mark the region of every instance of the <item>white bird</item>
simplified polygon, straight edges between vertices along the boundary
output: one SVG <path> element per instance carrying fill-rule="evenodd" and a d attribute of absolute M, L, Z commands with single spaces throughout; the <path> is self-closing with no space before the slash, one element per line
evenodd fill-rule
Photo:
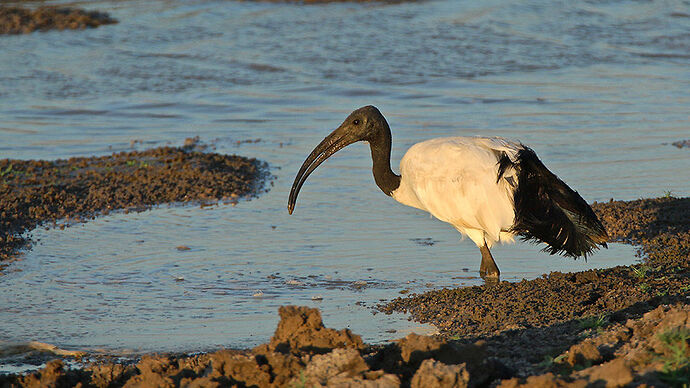
<path fill-rule="evenodd" d="M 414 145 L 406 152 L 400 163 L 400 176 L 394 173 L 390 168 L 391 134 L 388 123 L 375 106 L 365 106 L 354 111 L 312 151 L 301 167 L 293 183 L 288 202 L 288 212 L 292 214 L 299 191 L 309 175 L 331 155 L 350 144 L 363 140 L 370 144 L 375 182 L 383 192 L 403 204 L 429 212 L 438 219 L 449 223 L 478 246 L 482 255 L 480 274 L 482 278 L 493 281 L 498 280 L 500 273 L 489 249 L 498 242 L 512 242 L 515 236 L 546 243 L 545 251 L 575 257 L 588 255 L 600 245 L 605 247 L 608 236 L 603 226 L 587 203 L 580 196 L 546 168 L 531 149 L 520 143 L 497 137 L 452 137 L 431 139 Z"/>

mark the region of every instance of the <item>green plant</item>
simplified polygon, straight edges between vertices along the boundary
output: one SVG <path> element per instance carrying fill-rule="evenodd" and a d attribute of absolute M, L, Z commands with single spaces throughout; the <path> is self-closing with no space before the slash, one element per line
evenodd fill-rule
<path fill-rule="evenodd" d="M 306 386 L 306 377 L 304 374 L 304 369 L 302 369 L 299 374 L 299 379 L 298 381 L 294 381 L 290 386 L 290 388 L 305 388 Z"/>
<path fill-rule="evenodd" d="M 645 292 L 645 293 L 649 291 L 650 287 L 650 285 L 646 283 L 643 283 L 638 286 L 638 289 L 639 287 L 640 291 Z"/>
<path fill-rule="evenodd" d="M 644 279 L 649 271 L 650 271 L 650 267 L 649 267 L 645 265 L 641 265 L 641 266 L 632 268 L 633 274 L 633 275 L 639 279 Z"/>
<path fill-rule="evenodd" d="M 593 329 L 597 330 L 609 324 L 610 323 L 609 318 L 606 314 L 602 314 L 597 316 L 592 316 L 585 318 L 580 321 L 580 328 L 583 330 L 589 329 Z"/>
<path fill-rule="evenodd" d="M 540 367 L 545 368 L 549 368 L 555 364 L 561 363 L 566 357 L 566 354 L 562 354 L 554 358 L 553 356 L 549 355 L 544 356 L 544 360 L 537 365 Z"/>
<path fill-rule="evenodd" d="M 667 331 L 658 335 L 659 338 L 669 351 L 662 356 L 663 366 L 661 378 L 671 386 L 686 387 L 690 386 L 690 328 L 682 327 Z"/>
<path fill-rule="evenodd" d="M 5 170 L 1 171 L 0 172 L 0 177 L 3 177 L 12 171 L 13 167 L 13 166 L 11 163 Z"/>

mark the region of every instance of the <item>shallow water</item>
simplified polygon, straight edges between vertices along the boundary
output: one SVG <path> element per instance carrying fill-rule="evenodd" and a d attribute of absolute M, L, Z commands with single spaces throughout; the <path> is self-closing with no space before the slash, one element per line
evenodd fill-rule
<path fill-rule="evenodd" d="M 0 341 L 37 340 L 68 348 L 145 351 L 199 351 L 221 346 L 244 347 L 267 341 L 276 325 L 278 305 L 303 304 L 321 308 L 327 327 L 350 327 L 370 342 L 398 338 L 411 329 L 433 330 L 407 321 L 401 316 L 372 315 L 369 307 L 404 290 L 419 292 L 435 288 L 478 284 L 479 250 L 447 225 L 389 199 L 373 183 L 368 147 L 358 144 L 340 152 L 308 179 L 292 217 L 286 211 L 287 194 L 294 175 L 309 151 L 353 109 L 366 104 L 377 104 L 392 125 L 394 165 L 411 144 L 434 136 L 497 135 L 518 139 L 531 146 L 551 169 L 590 201 L 690 194 L 690 154 L 669 144 L 689 137 L 689 3 L 685 1 L 632 1 L 584 2 L 523 1 L 507 6 L 500 2 L 469 4 L 443 0 L 402 4 L 325 4 L 309 6 L 245 2 L 191 1 L 132 1 L 68 3 L 111 12 L 121 23 L 96 29 L 0 37 L 0 156 L 9 158 L 46 159 L 93 155 L 183 142 L 184 138 L 197 135 L 223 153 L 238 153 L 268 161 L 276 178 L 270 192 L 238 205 L 163 207 L 137 214 L 116 214 L 62 230 L 35 230 L 36 245 L 1 278 Z M 614 243 L 585 262 L 545 255 L 534 245 L 518 243 L 493 249 L 505 280 L 537 277 L 550 271 L 574 271 L 633 262 L 634 247 Z"/>

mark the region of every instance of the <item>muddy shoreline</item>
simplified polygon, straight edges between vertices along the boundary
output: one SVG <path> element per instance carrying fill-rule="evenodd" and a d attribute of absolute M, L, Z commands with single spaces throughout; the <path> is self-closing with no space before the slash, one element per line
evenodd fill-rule
<path fill-rule="evenodd" d="M 66 228 L 76 222 L 82 222 L 113 211 L 142 211 L 159 204 L 188 202 L 199 203 L 235 203 L 241 197 L 254 195 L 263 189 L 269 175 L 266 164 L 258 160 L 234 155 L 201 152 L 197 143 L 191 140 L 185 147 L 164 147 L 147 150 L 116 153 L 108 156 L 49 161 L 37 160 L 0 160 L 0 271 L 24 249 L 30 245 L 30 239 L 24 234 L 39 226 Z"/>
<path fill-rule="evenodd" d="M 495 286 L 439 290 L 401 297 L 378 307 L 382 312 L 404 311 L 417 321 L 434 323 L 442 333 L 436 337 L 412 335 L 388 345 L 367 346 L 354 332 L 324 328 L 318 310 L 295 306 L 279 308 L 281 320 L 270 342 L 249 350 L 226 350 L 200 355 L 148 355 L 134 362 L 90 361 L 75 369 L 67 368 L 61 359 L 82 359 L 77 355 L 59 357 L 51 350 L 40 351 L 42 359 L 58 358 L 36 373 L 0 375 L 0 386 L 84 386 L 107 387 L 130 386 L 364 386 L 389 387 L 502 386 L 679 386 L 690 383 L 690 221 L 690 198 L 664 198 L 596 203 L 592 206 L 614 240 L 639 246 L 641 264 L 573 273 L 552 273 L 537 279 L 515 283 L 503 282 Z M 65 226 L 116 210 L 141 210 L 160 203 L 232 201 L 261 189 L 263 163 L 252 159 L 195 151 L 193 146 L 178 148 L 164 147 L 146 151 L 122 153 L 96 158 L 76 158 L 54 161 L 0 160 L 0 253 L 5 264 L 30 242 L 21 233 L 42 225 Z"/>

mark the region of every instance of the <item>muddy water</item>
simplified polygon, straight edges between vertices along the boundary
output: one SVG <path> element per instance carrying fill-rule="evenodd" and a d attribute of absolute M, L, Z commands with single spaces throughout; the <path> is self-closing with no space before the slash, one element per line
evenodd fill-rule
<path fill-rule="evenodd" d="M 611 1 L 606 3 L 525 1 L 506 6 L 498 2 L 475 5 L 443 0 L 406 4 L 325 4 L 312 6 L 243 2 L 94 1 L 80 5 L 109 12 L 121 23 L 88 31 L 52 32 L 0 38 L 0 156 L 25 159 L 91 155 L 171 143 L 180 145 L 184 138 L 197 135 L 223 153 L 239 153 L 268 161 L 276 178 L 270 193 L 235 206 L 159 208 L 139 214 L 113 215 L 65 230 L 34 231 L 39 243 L 1 278 L 0 341 L 38 340 L 69 348 L 147 351 L 196 351 L 222 346 L 251 346 L 267 340 L 275 326 L 279 304 L 303 304 L 321 307 L 327 327 L 349 327 L 372 342 L 399 337 L 416 325 L 398 316 L 372 315 L 368 307 L 405 292 L 478 283 L 479 250 L 452 229 L 417 210 L 400 206 L 378 191 L 371 176 L 367 147 L 354 144 L 318 169 L 303 188 L 294 216 L 286 215 L 287 192 L 297 169 L 312 147 L 353 109 L 369 103 L 380 107 L 393 129 L 395 165 L 411 144 L 433 136 L 496 135 L 519 139 L 533 147 L 549 167 L 590 201 L 690 193 L 690 154 L 669 144 L 689 137 L 688 4 L 682 1 L 649 2 Z M 547 256 L 531 244 L 496 247 L 494 254 L 506 280 L 533 278 L 551 270 L 569 271 L 631 263 L 635 248 L 615 243 L 586 262 Z"/>

